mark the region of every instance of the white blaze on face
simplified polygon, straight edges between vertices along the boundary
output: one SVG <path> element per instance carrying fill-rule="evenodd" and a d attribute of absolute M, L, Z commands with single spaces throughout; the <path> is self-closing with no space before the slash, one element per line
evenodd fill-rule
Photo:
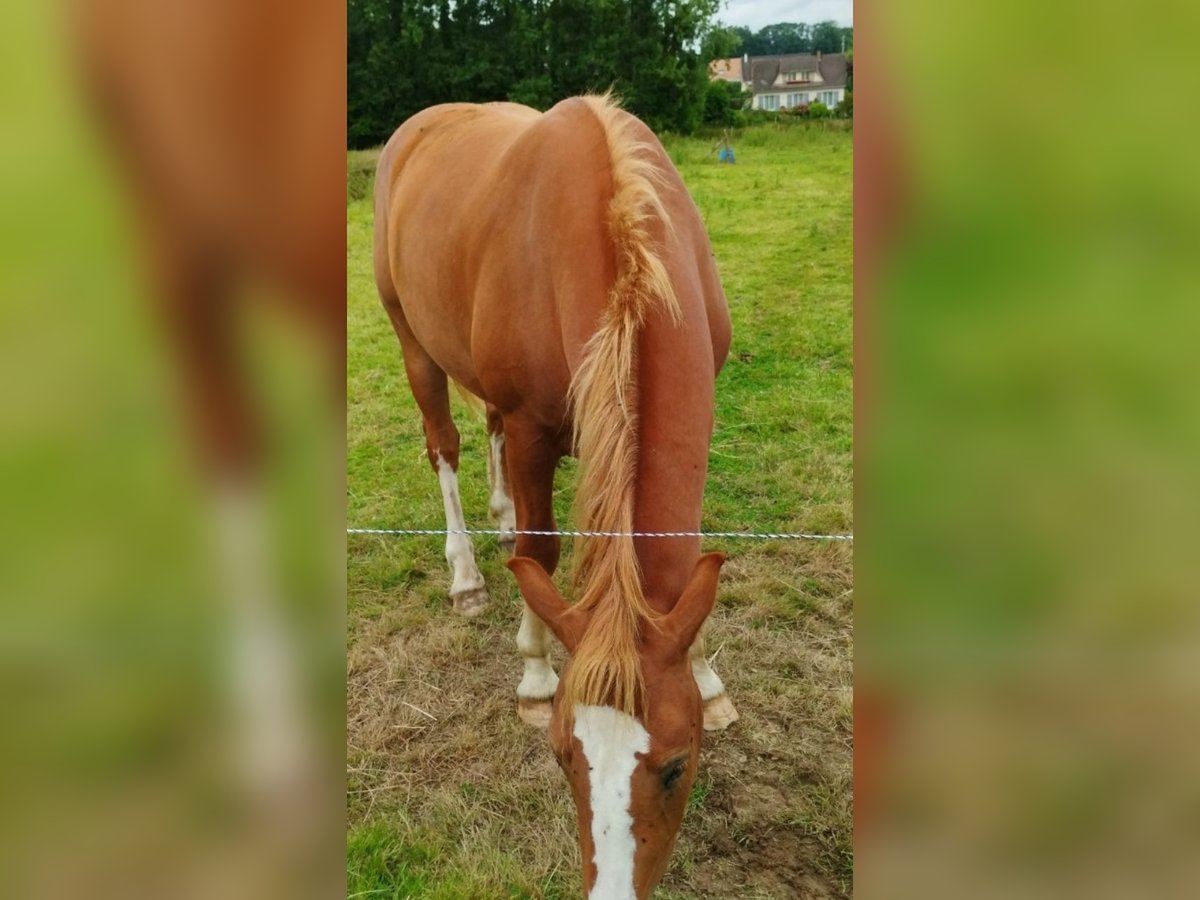
<path fill-rule="evenodd" d="M 579 740 L 589 768 L 591 828 L 597 877 L 588 900 L 635 900 L 633 877 L 636 845 L 632 829 L 631 800 L 631 778 L 638 763 L 637 754 L 649 753 L 650 741 L 648 733 L 636 719 L 611 707 L 577 705 L 574 711 L 574 736 Z"/>

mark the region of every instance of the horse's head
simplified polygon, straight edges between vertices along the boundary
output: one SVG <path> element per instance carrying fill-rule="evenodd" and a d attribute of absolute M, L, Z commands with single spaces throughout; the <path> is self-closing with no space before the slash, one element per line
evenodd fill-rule
<path fill-rule="evenodd" d="M 555 698 L 550 728 L 551 745 L 568 780 L 576 803 L 585 892 L 593 900 L 645 900 L 665 872 L 698 767 L 703 715 L 702 704 L 689 661 L 689 649 L 712 608 L 724 554 L 714 553 L 702 556 L 671 612 L 646 624 L 637 643 L 643 690 L 632 715 L 606 704 L 574 704 L 569 710 L 563 698 L 571 663 L 567 663 Z M 594 618 L 590 612 L 567 604 L 538 563 L 517 557 L 509 562 L 529 607 L 543 619 L 571 654 L 584 638 Z"/>

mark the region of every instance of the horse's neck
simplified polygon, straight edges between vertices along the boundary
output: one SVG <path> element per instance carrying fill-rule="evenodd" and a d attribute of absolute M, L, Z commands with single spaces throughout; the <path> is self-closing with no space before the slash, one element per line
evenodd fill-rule
<path fill-rule="evenodd" d="M 705 318 L 685 309 L 683 324 L 676 326 L 658 316 L 650 316 L 639 339 L 639 448 L 635 496 L 634 529 L 639 532 L 699 531 L 713 416 L 714 357 Z M 678 599 L 699 554 L 700 538 L 637 538 L 635 542 L 648 601 L 661 612 L 670 609 Z"/>

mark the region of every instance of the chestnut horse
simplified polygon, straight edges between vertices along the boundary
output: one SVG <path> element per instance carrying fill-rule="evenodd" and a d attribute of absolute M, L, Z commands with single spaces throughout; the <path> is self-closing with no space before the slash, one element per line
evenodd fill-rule
<path fill-rule="evenodd" d="M 698 532 L 713 418 L 714 380 L 728 353 L 731 323 L 708 240 L 697 209 L 660 143 L 647 127 L 603 96 L 564 100 L 546 113 L 509 103 L 437 105 L 414 116 L 397 130 L 380 156 L 375 191 L 375 273 L 379 292 L 398 336 L 411 389 L 422 414 L 428 454 L 441 485 L 449 530 L 465 527 L 457 485 L 460 437 L 449 412 L 448 377 L 487 403 L 493 512 L 505 530 L 516 526 L 516 557 L 509 561 L 526 603 L 517 641 L 526 668 L 516 694 L 522 720 L 545 726 L 576 800 L 585 889 L 592 898 L 647 898 L 666 868 L 696 771 L 702 730 L 730 725 L 737 715 L 703 653 L 700 628 L 712 608 L 723 554 L 699 555 L 699 538 L 588 538 L 575 552 L 574 606 L 568 606 L 550 579 L 559 559 L 559 538 L 523 532 L 554 530 L 553 475 L 559 458 L 576 451 L 582 464 L 576 507 L 581 531 Z M 454 607 L 467 616 L 479 612 L 488 599 L 467 535 L 448 535 Z M 547 625 L 571 655 L 560 682 L 549 661 Z"/>

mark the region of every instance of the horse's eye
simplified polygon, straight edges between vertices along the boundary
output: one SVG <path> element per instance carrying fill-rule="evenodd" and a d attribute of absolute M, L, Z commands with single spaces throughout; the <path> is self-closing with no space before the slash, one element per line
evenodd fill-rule
<path fill-rule="evenodd" d="M 686 761 L 681 759 L 670 764 L 662 773 L 662 780 L 664 788 L 671 789 L 682 776 L 686 765 Z"/>

